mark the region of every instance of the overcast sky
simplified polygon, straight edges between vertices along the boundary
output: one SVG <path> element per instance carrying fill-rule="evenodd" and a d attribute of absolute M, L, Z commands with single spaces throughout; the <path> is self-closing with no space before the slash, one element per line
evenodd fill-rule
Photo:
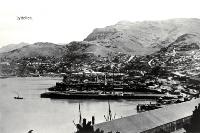
<path fill-rule="evenodd" d="M 122 20 L 132 21 L 155 20 L 160 20 L 174 18 L 200 18 L 200 0 L 0 0 L 0 47 L 4 45 L 16 43 L 25 42 L 32 43 L 41 41 L 57 43 L 68 43 L 74 40 L 80 41 L 87 37 L 88 34 L 91 33 L 94 28 L 99 28 L 114 24 Z M 17 20 L 17 18 L 22 16 L 32 17 L 32 20 Z"/>

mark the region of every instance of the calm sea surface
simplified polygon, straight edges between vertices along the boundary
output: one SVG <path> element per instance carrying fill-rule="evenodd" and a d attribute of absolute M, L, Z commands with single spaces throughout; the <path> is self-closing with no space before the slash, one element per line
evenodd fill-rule
<path fill-rule="evenodd" d="M 0 133 L 26 133 L 33 128 L 34 132 L 32 133 L 72 133 L 77 130 L 72 122 L 78 123 L 79 115 L 79 102 L 81 106 L 82 117 L 87 118 L 89 121 L 94 114 L 96 123 L 103 122 L 105 121 L 104 116 L 108 114 L 108 101 L 106 100 L 55 100 L 40 98 L 40 94 L 46 91 L 48 87 L 55 85 L 55 83 L 62 80 L 61 78 L 34 77 L 30 77 L 26 78 L 12 78 L 0 79 Z M 111 108 L 113 115 L 116 114 L 116 118 L 119 118 L 135 114 L 137 113 L 136 108 L 137 103 L 149 103 L 149 101 L 127 100 L 116 100 L 114 101 L 110 101 Z M 12 97 L 17 96 L 17 93 L 25 98 L 22 100 L 17 100 Z"/>

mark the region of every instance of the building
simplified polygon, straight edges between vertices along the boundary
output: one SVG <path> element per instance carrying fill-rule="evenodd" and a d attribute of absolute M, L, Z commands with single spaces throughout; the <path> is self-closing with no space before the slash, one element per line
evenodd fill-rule
<path fill-rule="evenodd" d="M 122 118 L 107 122 L 101 123 L 94 125 L 94 128 L 103 130 L 105 133 L 110 132 L 117 132 L 117 131 L 121 133 L 157 133 L 164 132 L 166 133 L 175 131 L 179 129 L 183 128 L 183 125 L 190 122 L 190 119 L 194 109 L 200 102 L 200 98 L 196 99 L 194 99 L 190 101 L 178 104 L 169 105 L 159 109 L 153 110 Z"/>

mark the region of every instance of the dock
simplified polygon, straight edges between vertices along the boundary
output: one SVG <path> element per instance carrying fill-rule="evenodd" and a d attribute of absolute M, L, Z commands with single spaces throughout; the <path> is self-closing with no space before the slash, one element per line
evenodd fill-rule
<path fill-rule="evenodd" d="M 76 93 L 70 94 L 72 93 L 58 92 L 45 92 L 40 95 L 42 99 L 43 98 L 60 99 L 107 99 L 105 100 L 110 99 L 153 99 L 155 100 L 161 97 L 167 96 L 164 94 L 137 94 L 125 95 L 109 94 L 102 94 L 92 93 L 94 94 L 88 93 Z M 170 99 L 174 97 L 168 97 Z"/>

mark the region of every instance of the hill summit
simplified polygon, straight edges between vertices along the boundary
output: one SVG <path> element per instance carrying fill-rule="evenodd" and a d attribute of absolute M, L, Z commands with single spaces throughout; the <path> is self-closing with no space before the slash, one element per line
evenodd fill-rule
<path fill-rule="evenodd" d="M 134 55 L 141 55 L 150 54 L 156 51 L 160 50 L 160 48 L 168 46 L 170 44 L 174 41 L 180 36 L 184 34 L 192 34 L 199 35 L 200 33 L 200 29 L 198 28 L 200 25 L 200 19 L 185 19 L 181 18 L 183 19 L 174 19 L 159 21 L 149 21 L 137 22 L 121 21 L 114 25 L 108 26 L 104 28 L 100 28 L 94 29 L 92 33 L 87 36 L 87 37 L 83 40 L 102 48 L 101 49 L 106 51 L 103 51 L 93 52 L 96 53 L 100 53 L 98 54 L 104 53 L 108 51 L 117 52 L 121 52 Z"/>

